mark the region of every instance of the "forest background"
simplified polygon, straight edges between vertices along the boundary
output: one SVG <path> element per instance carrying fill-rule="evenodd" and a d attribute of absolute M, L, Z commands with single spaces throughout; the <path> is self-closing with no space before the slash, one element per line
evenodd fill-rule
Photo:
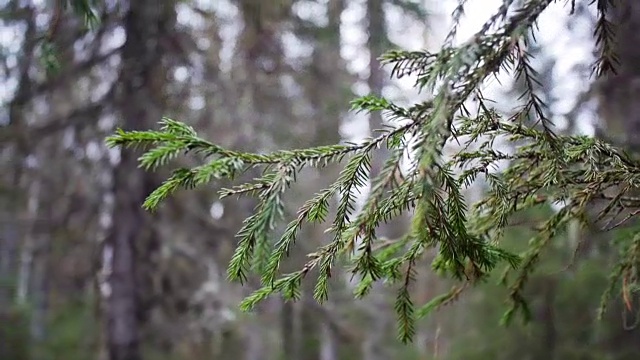
<path fill-rule="evenodd" d="M 135 158 L 108 148 L 103 140 L 121 126 L 143 130 L 155 128 L 163 115 L 192 125 L 200 135 L 227 148 L 258 152 L 361 141 L 386 124 L 380 113 L 350 113 L 350 99 L 371 93 L 381 95 L 401 104 L 411 104 L 426 96 L 415 91 L 412 79 L 390 79 L 389 69 L 380 66 L 379 56 L 391 48 L 438 50 L 450 27 L 458 2 L 397 0 L 177 1 L 106 1 L 93 4 L 97 21 L 91 29 L 77 14 L 44 1 L 0 1 L 0 100 L 0 167 L 0 359 L 107 359 L 111 360 L 230 359 L 529 359 L 632 359 L 640 355 L 638 331 L 622 300 L 615 298 L 603 320 L 595 317 L 616 251 L 609 245 L 625 234 L 569 229 L 555 238 L 525 291 L 532 305 L 533 320 L 526 325 L 516 322 L 506 329 L 498 323 L 504 311 L 505 290 L 491 281 L 472 290 L 448 307 L 419 322 L 415 342 L 406 346 L 396 339 L 395 292 L 380 286 L 365 300 L 353 300 L 354 283 L 347 273 L 332 277 L 330 301 L 320 306 L 310 295 L 293 304 L 273 296 L 251 314 L 240 312 L 237 304 L 260 284 L 240 285 L 226 281 L 226 267 L 236 245 L 235 233 L 256 204 L 250 199 L 218 201 L 217 191 L 232 184 L 225 181 L 174 195 L 153 215 L 140 209 L 145 198 L 169 173 L 139 170 Z M 596 117 L 597 104 L 585 95 L 591 89 L 597 12 L 583 0 L 570 15 L 569 2 L 557 1 L 539 19 L 539 31 L 530 48 L 541 85 L 536 89 L 559 133 L 613 137 L 630 131 L 614 119 Z M 498 9 L 502 1 L 469 0 L 455 42 L 462 44 Z M 289 214 L 338 175 L 338 166 L 319 171 L 307 170 L 287 204 Z M 490 82 L 485 93 L 506 115 L 526 84 L 507 80 Z M 424 258 L 415 292 L 416 303 L 424 303 L 449 289 L 452 284 L 432 274 Z M 321 228 L 309 228 L 283 267 L 292 270 L 305 264 L 307 254 L 327 241 Z M 536 231 L 525 226 L 506 232 L 505 243 L 517 250 Z M 519 221 L 531 224 L 555 211 L 550 205 L 521 215 Z M 402 232 L 407 222 L 395 221 L 384 229 L 391 238 Z M 482 182 L 464 190 L 469 201 L 482 197 Z M 128 314 L 125 329 L 113 326 L 120 314 Z M 381 169 L 385 157 L 380 155 L 372 170 Z M 185 158 L 184 166 L 196 166 L 194 159 Z M 637 45 L 630 38 L 627 54 Z M 132 247 L 121 253 L 123 243 Z"/>

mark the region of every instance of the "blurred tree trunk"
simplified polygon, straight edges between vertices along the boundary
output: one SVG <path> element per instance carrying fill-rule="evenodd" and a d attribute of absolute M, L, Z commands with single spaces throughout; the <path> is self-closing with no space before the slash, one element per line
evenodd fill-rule
<path fill-rule="evenodd" d="M 637 139 L 640 132 L 640 101 L 640 68 L 638 64 L 640 60 L 640 16 L 640 2 L 614 1 L 611 17 L 614 28 L 615 53 L 620 64 L 614 64 L 617 74 L 609 74 L 603 82 L 599 92 L 599 106 L 600 117 L 607 130 L 608 134 L 615 138 L 624 138 L 626 146 L 637 152 L 639 143 Z"/>
<path fill-rule="evenodd" d="M 636 2 L 632 2 L 619 0 L 613 0 L 613 20 L 615 28 L 615 38 L 616 46 L 615 50 L 619 61 L 619 66 L 617 66 L 617 73 L 621 76 L 640 77 L 640 68 L 637 66 L 640 61 L 640 48 L 636 45 L 640 44 L 640 4 Z"/>
<path fill-rule="evenodd" d="M 113 173 L 114 198 L 113 223 L 104 245 L 111 254 L 111 273 L 108 280 L 110 288 L 106 309 L 107 323 L 107 344 L 110 360 L 138 360 L 142 358 L 140 350 L 141 328 L 140 320 L 144 318 L 144 312 L 138 287 L 145 285 L 140 283 L 140 261 L 148 261 L 157 247 L 157 241 L 148 217 L 141 205 L 145 198 L 155 186 L 153 176 L 138 169 L 136 152 L 122 148 L 119 163 Z M 126 39 L 122 52 L 118 106 L 122 117 L 122 128 L 127 130 L 150 129 L 161 119 L 164 109 L 163 95 L 166 76 L 163 60 L 162 39 L 167 36 L 169 18 L 173 9 L 173 1 L 134 0 L 130 1 L 124 24 Z"/>
<path fill-rule="evenodd" d="M 16 303 L 23 305 L 26 303 L 29 291 L 32 272 L 32 267 L 34 259 L 35 246 L 35 223 L 38 216 L 40 192 L 40 183 L 37 179 L 32 181 L 31 185 L 28 192 L 28 198 L 25 216 L 27 223 L 23 238 L 23 242 L 20 255 L 20 263 L 18 275 L 18 283 L 16 291 Z"/>
<path fill-rule="evenodd" d="M 17 222 L 8 220 L 14 217 L 11 213 L 14 206 L 14 202 L 8 199 L 2 202 L 2 210 L 0 214 L 2 221 L 0 224 L 0 305 L 3 309 L 8 308 L 13 301 L 13 293 L 16 269 L 16 264 L 18 244 L 18 236 Z"/>
<path fill-rule="evenodd" d="M 302 359 L 301 351 L 302 347 L 302 343 L 300 340 L 303 334 L 300 324 L 300 313 L 301 303 L 287 302 L 283 302 L 281 308 L 281 319 L 283 351 L 283 355 L 288 359 L 295 360 Z"/>
<path fill-rule="evenodd" d="M 24 19 L 26 28 L 18 68 L 18 83 L 15 95 L 8 107 L 9 123 L 7 128 L 17 134 L 23 135 L 13 143 L 12 156 L 9 174 L 12 174 L 10 182 L 11 192 L 7 191 L 6 197 L 8 206 L 3 208 L 3 228 L 0 234 L 0 306 L 6 310 L 15 300 L 15 293 L 18 271 L 21 228 L 28 219 L 21 218 L 21 210 L 25 208 L 24 204 L 25 196 L 24 185 L 25 160 L 30 151 L 24 135 L 28 132 L 25 116 L 25 110 L 32 87 L 32 82 L 30 71 L 34 61 L 37 35 L 35 10 L 30 6 L 25 6 L 18 9 L 17 4 L 11 4 L 15 6 L 7 6 L 7 20 L 11 19 L 14 10 L 17 19 Z"/>
<path fill-rule="evenodd" d="M 339 143 L 341 139 L 339 132 L 343 113 L 348 107 L 347 98 L 344 94 L 346 85 L 348 81 L 345 70 L 346 66 L 340 54 L 341 46 L 341 16 L 345 7 L 345 0 L 329 0 L 327 6 L 328 24 L 318 31 L 325 36 L 318 35 L 314 45 L 310 74 L 305 74 L 308 78 L 306 97 L 311 104 L 313 111 L 310 124 L 314 130 L 309 135 L 309 142 L 304 146 L 315 146 Z M 306 334 L 304 344 L 309 344 L 313 336 L 317 336 L 317 359 L 322 360 L 334 360 L 339 358 L 339 349 L 342 344 L 334 326 L 330 325 L 330 320 L 325 317 L 318 318 L 318 312 L 311 306 L 318 306 L 313 299 L 302 304 L 306 310 L 306 318 L 302 321 L 314 323 L 316 328 L 310 333 Z M 317 181 L 312 181 L 304 196 L 309 196 L 319 189 L 327 186 L 338 177 L 339 168 L 334 165 L 330 165 L 321 172 L 311 177 Z M 335 304 L 335 297 L 346 290 L 341 276 L 337 276 L 329 282 L 331 296 L 328 303 L 324 305 L 328 312 L 334 312 L 340 307 Z M 331 240 L 324 232 L 320 226 L 309 230 L 309 236 L 317 246 L 323 245 Z M 311 296 L 314 284 L 310 281 L 307 296 Z M 329 219 L 334 215 L 330 212 Z"/>
<path fill-rule="evenodd" d="M 243 61 L 238 61 L 235 69 L 236 81 L 239 89 L 237 97 L 237 116 L 244 120 L 239 124 L 233 123 L 233 131 L 241 134 L 239 147 L 253 151 L 271 150 L 275 147 L 286 147 L 292 138 L 288 132 L 281 130 L 287 126 L 294 126 L 295 120 L 291 114 L 291 102 L 285 95 L 283 89 L 284 62 L 285 58 L 281 35 L 288 21 L 293 1 L 289 0 L 280 1 L 238 0 L 244 26 L 237 43 L 238 55 Z M 303 334 L 295 331 L 297 312 L 287 305 L 279 304 L 273 298 L 255 311 L 254 316 L 245 323 L 245 360 L 261 360 L 272 359 L 283 351 L 285 358 L 296 359 L 298 340 Z M 255 205 L 255 199 L 243 199 L 228 207 L 240 218 L 245 218 Z M 280 322 L 279 333 L 273 333 L 268 324 L 273 321 Z M 257 283 L 243 289 L 248 292 L 259 285 Z M 260 176 L 257 171 L 252 171 L 250 175 L 255 177 Z M 277 315 L 278 319 L 272 318 L 272 314 Z M 272 310 L 277 307 L 281 312 Z M 264 249 L 255 249 L 258 253 Z"/>
<path fill-rule="evenodd" d="M 381 282 L 376 282 L 371 292 L 368 300 L 371 325 L 366 332 L 367 333 L 363 346 L 363 360 L 389 359 L 388 347 L 385 341 L 389 335 L 389 329 L 392 324 L 387 300 L 387 293 Z M 383 6 L 385 0 L 367 0 L 366 6 L 368 25 L 368 36 L 367 45 L 369 52 L 369 70 L 368 85 L 370 94 L 377 96 L 382 96 L 382 92 L 385 85 L 385 74 L 378 59 L 386 50 L 387 39 L 385 18 Z M 401 236 L 405 229 L 402 225 L 400 219 L 395 220 L 383 225 L 377 230 L 378 236 L 391 239 Z M 376 153 L 372 163 L 370 176 L 372 180 L 379 174 L 389 154 L 386 148 L 382 147 Z M 370 113 L 369 126 L 371 131 L 382 129 L 385 124 L 380 111 Z"/>
<path fill-rule="evenodd" d="M 607 127 L 612 126 L 625 132 L 628 149 L 636 158 L 640 156 L 640 25 L 640 1 L 626 1 L 618 0 L 613 2 L 614 8 L 615 40 L 616 46 L 615 50 L 618 57 L 619 63 L 617 74 L 613 80 L 613 89 L 604 93 L 604 104 L 614 105 L 617 109 L 608 113 L 605 119 Z M 638 337 L 637 326 L 632 332 L 620 325 L 613 333 L 609 345 L 613 350 L 628 342 L 637 341 Z M 623 313 L 626 322 L 637 320 L 637 312 L 635 303 L 633 309 L 626 309 L 620 300 L 609 311 L 611 318 L 615 318 L 617 314 Z M 638 220 L 636 216 L 630 226 L 637 226 Z M 637 290 L 632 292 L 637 300 Z M 636 196 L 640 192 L 636 190 Z M 610 253 L 615 250 L 611 248 Z"/>
<path fill-rule="evenodd" d="M 46 270 L 48 260 L 49 238 L 40 223 L 42 210 L 40 206 L 41 199 L 46 199 L 41 189 L 43 185 L 37 174 L 32 174 L 31 184 L 28 195 L 27 214 L 26 213 L 27 224 L 24 233 L 20 259 L 20 265 L 16 298 L 17 303 L 23 306 L 29 304 L 31 309 L 30 318 L 30 334 L 34 345 L 41 343 L 45 336 L 47 300 L 48 300 L 48 277 Z M 47 226 L 52 228 L 54 219 L 47 219 Z"/>
<path fill-rule="evenodd" d="M 599 92 L 599 112 L 601 124 L 606 129 L 603 135 L 608 139 L 613 139 L 617 146 L 621 145 L 634 156 L 640 156 L 640 65 L 640 2 L 615 0 L 609 6 L 609 20 L 614 24 L 614 51 L 618 59 L 618 64 L 614 64 L 617 74 L 608 74 L 602 83 Z M 602 233 L 599 229 L 601 225 L 597 223 L 598 229 L 591 228 L 583 232 L 584 239 L 592 244 L 588 247 L 593 251 L 597 251 L 599 256 L 614 258 L 614 249 L 611 245 L 612 236 L 608 233 Z M 611 329 L 606 346 L 615 352 L 628 341 L 637 341 L 636 331 L 624 330 L 622 325 Z M 636 313 L 630 314 L 621 301 L 613 301 L 609 307 L 606 321 L 615 324 L 620 322 L 620 314 L 628 318 L 636 318 Z M 637 219 L 624 226 L 637 226 Z M 628 213 L 625 211 L 619 215 L 622 220 Z"/>
<path fill-rule="evenodd" d="M 38 247 L 36 251 L 36 259 L 32 273 L 31 289 L 32 297 L 32 309 L 30 330 L 33 340 L 37 343 L 41 343 L 46 339 L 47 331 L 47 317 L 49 306 L 49 300 L 50 278 L 48 270 L 50 262 L 49 260 L 50 254 L 50 236 L 47 234 L 40 234 L 37 241 Z"/>
<path fill-rule="evenodd" d="M 440 338 L 441 332 L 441 319 L 443 317 L 439 312 L 431 314 L 428 318 L 421 319 L 417 325 L 415 342 L 415 346 L 421 360 L 426 360 L 442 358 L 446 348 Z M 415 289 L 415 301 L 418 306 L 425 304 L 436 296 L 445 291 L 445 281 L 432 271 L 431 264 L 437 253 L 437 249 L 433 248 L 426 251 L 420 262 Z M 439 49 L 443 34 L 431 30 L 440 26 L 447 26 L 445 24 L 448 20 L 443 9 L 447 4 L 437 0 L 422 0 L 423 9 L 428 9 L 431 14 L 428 18 L 423 20 L 431 26 L 426 26 L 422 35 L 424 49 L 435 51 Z M 471 199 L 469 192 L 474 190 L 473 188 L 468 190 L 463 194 L 469 203 Z M 451 321 L 451 314 L 447 320 Z"/>
<path fill-rule="evenodd" d="M 0 189 L 3 200 L 0 220 L 0 359 L 30 360 L 31 348 L 28 319 L 25 307 L 14 306 L 18 296 L 17 285 L 20 281 L 19 275 L 21 250 L 24 228 L 30 225 L 30 219 L 24 217 L 26 210 L 26 189 L 28 185 L 26 174 L 26 159 L 30 152 L 29 145 L 24 137 L 27 132 L 26 108 L 29 94 L 33 85 L 32 72 L 35 55 L 37 31 L 36 22 L 36 12 L 30 3 L 19 7 L 16 3 L 3 5 L 3 22 L 24 21 L 25 30 L 17 67 L 17 88 L 14 96 L 8 105 L 8 122 L 6 129 L 21 135 L 19 139 L 1 149 L 8 152 L 9 189 Z"/>

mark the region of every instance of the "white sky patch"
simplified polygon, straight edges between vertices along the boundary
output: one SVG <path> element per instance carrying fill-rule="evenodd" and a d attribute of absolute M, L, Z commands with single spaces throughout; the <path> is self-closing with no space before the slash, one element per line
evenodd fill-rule
<path fill-rule="evenodd" d="M 188 101 L 188 105 L 191 110 L 194 111 L 198 111 L 204 109 L 206 105 L 206 102 L 204 96 L 200 95 L 194 95 L 196 96 L 191 96 Z"/>
<path fill-rule="evenodd" d="M 108 115 L 104 115 L 99 119 L 98 123 L 98 127 L 102 132 L 112 131 L 116 124 L 117 120 L 116 116 L 112 114 L 106 114 Z"/>
<path fill-rule="evenodd" d="M 222 47 L 220 51 L 220 70 L 223 72 L 227 72 L 231 70 L 235 54 L 235 45 L 244 25 L 243 26 L 238 8 L 234 4 L 227 0 L 219 0 L 215 1 L 208 1 L 211 5 L 216 13 L 220 22 L 220 37 L 222 41 Z M 201 2 L 208 2 L 203 0 Z"/>
<path fill-rule="evenodd" d="M 119 164 L 121 157 L 121 151 L 119 147 L 114 147 L 116 148 L 109 148 L 107 149 L 109 162 L 112 166 L 115 166 Z"/>
<path fill-rule="evenodd" d="M 328 23 L 327 8 L 326 4 L 323 4 L 317 1 L 301 0 L 303 1 L 298 1 L 293 5 L 292 10 L 299 18 L 303 20 L 308 21 L 318 26 L 326 26 Z"/>
<path fill-rule="evenodd" d="M 284 53 L 286 60 L 296 60 L 302 58 L 308 58 L 313 52 L 314 48 L 309 44 L 301 40 L 293 33 L 289 31 L 287 31 L 282 34 L 282 40 Z"/>
<path fill-rule="evenodd" d="M 107 53 L 123 45 L 126 39 L 125 32 L 124 28 L 122 26 L 118 26 L 110 32 L 106 34 L 102 44 L 101 53 Z"/>
<path fill-rule="evenodd" d="M 37 27 L 39 28 L 43 28 L 48 25 L 48 24 L 50 20 L 50 16 L 48 12 L 47 13 L 43 12 L 36 15 L 35 22 Z"/>
<path fill-rule="evenodd" d="M 18 61 L 16 56 L 20 51 L 24 38 L 24 32 L 25 26 L 21 24 L 8 26 L 4 21 L 0 21 L 0 47 L 5 54 L 7 54 L 9 67 L 10 65 L 16 66 Z M 8 102 L 13 96 L 18 84 L 16 77 L 5 77 L 4 75 L 0 83 L 0 104 Z M 4 120 L 0 120 L 0 122 L 4 122 Z"/>
<path fill-rule="evenodd" d="M 199 14 L 193 10 L 192 6 L 185 3 L 179 3 L 176 7 L 177 18 L 177 22 L 182 25 L 191 27 L 195 29 L 200 29 L 205 26 L 206 21 L 203 16 Z"/>
<path fill-rule="evenodd" d="M 484 23 L 496 12 L 503 1 L 499 0 L 468 0 L 465 9 L 465 13 L 459 24 L 454 44 L 460 45 L 469 40 L 473 35 L 479 31 Z M 441 27 L 440 30 L 444 36 L 448 33 L 452 25 L 451 15 L 459 3 L 457 0 L 446 0 L 441 2 L 442 6 L 441 8 L 447 16 L 447 26 Z"/>
<path fill-rule="evenodd" d="M 183 82 L 187 80 L 189 77 L 189 70 L 184 66 L 179 66 L 178 68 L 177 66 L 173 72 L 173 76 L 175 80 L 179 82 Z"/>
<path fill-rule="evenodd" d="M 224 214 L 224 206 L 221 202 L 217 201 L 213 202 L 210 208 L 210 216 L 214 219 L 221 219 Z"/>
<path fill-rule="evenodd" d="M 85 154 L 89 159 L 93 161 L 97 161 L 101 159 L 103 154 L 103 150 L 101 145 L 94 141 L 89 141 L 91 142 L 88 142 L 85 148 Z"/>
<path fill-rule="evenodd" d="M 342 43 L 341 52 L 341 56 L 348 62 L 360 57 L 363 57 L 359 50 L 366 45 L 367 35 L 363 26 L 363 21 L 366 11 L 364 4 L 361 0 L 350 1 L 341 16 L 341 28 L 340 35 Z"/>
<path fill-rule="evenodd" d="M 24 40 L 24 36 L 25 26 L 22 24 L 14 24 L 7 26 L 4 22 L 0 22 L 1 26 L 0 27 L 0 44 L 6 51 L 13 52 L 19 52 L 21 49 L 22 43 Z"/>

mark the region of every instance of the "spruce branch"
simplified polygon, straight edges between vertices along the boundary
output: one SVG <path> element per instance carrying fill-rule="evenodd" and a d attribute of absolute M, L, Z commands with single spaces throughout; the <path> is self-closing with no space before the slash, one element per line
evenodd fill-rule
<path fill-rule="evenodd" d="M 382 64 L 391 67 L 393 77 L 413 76 L 417 88 L 434 94 L 430 99 L 404 108 L 383 97 L 365 96 L 351 102 L 353 111 L 380 112 L 391 124 L 362 142 L 258 154 L 229 150 L 198 137 L 196 130 L 176 120 L 162 119 L 159 130 L 119 130 L 106 140 L 109 147 L 145 148 L 138 161 L 145 171 L 155 170 L 182 155 L 200 155 L 201 166 L 178 169 L 147 198 L 143 206 L 151 211 L 176 191 L 235 177 L 250 170 L 261 170 L 260 178 L 220 190 L 219 197 L 254 196 L 258 204 L 238 233 L 238 243 L 227 270 L 230 279 L 245 283 L 251 275 L 260 278 L 262 286 L 243 301 L 240 308 L 248 311 L 274 293 L 294 302 L 302 296 L 301 283 L 311 271 L 318 271 L 312 295 L 320 304 L 329 298 L 329 278 L 337 272 L 349 272 L 359 280 L 353 297 L 366 297 L 378 280 L 397 287 L 395 306 L 400 340 L 410 342 L 415 332 L 415 321 L 456 300 L 467 289 L 488 278 L 501 265 L 508 267 L 502 282 L 509 291 L 510 306 L 502 319 L 507 323 L 518 313 L 531 316 L 524 290 L 547 247 L 554 242 L 571 221 L 584 222 L 595 200 L 603 205 L 596 220 L 609 222 L 608 228 L 629 225 L 640 212 L 640 201 L 634 193 L 640 185 L 640 162 L 600 139 L 555 134 L 542 98 L 536 94 L 540 85 L 525 40 L 535 30 L 536 20 L 554 0 L 528 0 L 521 2 L 505 0 L 497 11 L 469 41 L 457 47 L 452 44 L 466 2 L 461 0 L 454 13 L 454 25 L 439 53 L 393 50 L 381 56 Z M 319 168 L 345 161 L 337 179 L 306 201 L 278 234 L 287 215 L 284 210 L 285 197 L 301 170 L 307 167 Z M 610 287 L 603 292 L 600 315 L 619 285 L 624 298 L 635 289 L 640 261 L 640 229 L 634 229 L 632 238 L 619 243 L 619 262 L 611 270 Z M 425 304 L 415 304 L 410 295 L 415 276 L 415 268 L 428 249 L 437 253 L 430 266 L 437 275 L 455 280 L 456 286 Z M 525 89 L 511 116 L 502 116 L 480 90 L 486 79 L 504 71 L 522 80 Z M 501 244 L 506 230 L 520 226 L 513 218 L 526 210 L 545 207 L 550 212 L 552 204 L 562 204 L 561 209 L 534 226 L 537 231 L 523 253 L 511 253 Z M 281 266 L 299 239 L 300 229 L 307 226 L 326 226 L 327 242 L 308 254 L 308 261 L 297 271 L 281 275 Z M 607 15 L 608 0 L 596 1 L 599 17 L 595 33 L 601 53 L 596 73 L 612 71 L 615 59 Z M 404 213 L 413 217 L 405 234 L 395 239 L 379 238 L 378 227 Z M 483 177 L 488 187 L 480 200 L 471 205 L 465 197 L 463 189 Z M 389 153 L 377 177 L 369 178 L 375 150 L 385 146 Z M 355 211 L 360 190 L 372 183 L 362 209 Z M 508 152 L 494 145 L 499 138 L 518 145 Z M 461 145 L 454 155 L 445 155 L 445 143 L 456 141 Z M 466 105 L 475 100 L 478 110 L 473 115 Z M 405 169 L 401 160 L 410 155 L 412 165 Z M 498 162 L 508 164 L 502 170 L 495 170 Z"/>

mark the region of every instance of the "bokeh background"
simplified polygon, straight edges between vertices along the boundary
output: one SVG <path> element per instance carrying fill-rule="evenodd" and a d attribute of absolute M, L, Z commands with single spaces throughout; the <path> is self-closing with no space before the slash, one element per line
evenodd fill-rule
<path fill-rule="evenodd" d="M 226 281 L 226 266 L 234 247 L 234 235 L 255 204 L 250 199 L 217 201 L 216 191 L 231 184 L 223 180 L 170 198 L 154 215 L 139 208 L 145 196 L 169 174 L 167 168 L 151 173 L 137 168 L 136 155 L 106 148 L 103 140 L 117 128 L 154 129 L 163 115 L 190 124 L 205 138 L 228 148 L 259 152 L 360 140 L 385 124 L 380 115 L 349 112 L 349 100 L 373 92 L 405 105 L 432 95 L 415 91 L 412 79 L 392 79 L 376 58 L 390 48 L 438 50 L 447 34 L 457 0 L 147 0 L 94 2 L 99 24 L 89 31 L 81 18 L 50 1 L 3 0 L 0 9 L 0 360 L 113 360 L 244 359 L 248 360 L 535 359 L 639 359 L 640 333 L 633 327 L 637 315 L 625 313 L 617 299 L 602 322 L 595 317 L 614 252 L 608 244 L 613 236 L 585 230 L 562 233 L 531 280 L 528 291 L 534 311 L 532 324 L 500 327 L 506 292 L 490 282 L 466 294 L 455 304 L 421 322 L 415 343 L 404 347 L 395 339 L 394 291 L 380 284 L 366 301 L 353 301 L 350 274 L 334 275 L 329 302 L 321 307 L 309 295 L 293 304 L 272 297 L 251 314 L 240 313 L 237 303 L 258 284 L 254 281 L 243 287 Z M 541 19 L 536 40 L 529 44 L 541 84 L 538 90 L 559 132 L 592 135 L 622 126 L 597 120 L 597 104 L 589 96 L 594 50 L 595 11 L 580 0 L 572 17 L 567 2 L 557 1 Z M 469 0 L 455 42 L 466 42 L 503 2 L 494 0 Z M 305 171 L 289 197 L 288 214 L 337 176 L 338 166 L 322 172 Z M 506 75 L 488 83 L 485 95 L 497 101 L 496 106 L 507 116 L 524 86 Z M 327 240 L 322 228 L 305 229 L 283 270 L 303 265 L 307 254 Z M 414 296 L 423 303 L 452 286 L 429 272 L 429 257 L 425 259 Z M 505 244 L 515 249 L 525 245 L 533 231 L 523 226 L 506 234 Z M 554 211 L 550 208 L 520 215 L 522 224 L 532 223 Z M 109 351 L 132 342 L 140 346 L 121 358 L 109 357 Z M 390 238 L 403 231 L 403 218 L 383 229 Z M 481 182 L 465 190 L 470 201 L 483 195 Z M 194 166 L 198 158 L 181 158 L 177 165 Z M 379 153 L 373 172 L 384 162 L 384 152 Z M 602 240 L 581 247 L 585 238 Z"/>

